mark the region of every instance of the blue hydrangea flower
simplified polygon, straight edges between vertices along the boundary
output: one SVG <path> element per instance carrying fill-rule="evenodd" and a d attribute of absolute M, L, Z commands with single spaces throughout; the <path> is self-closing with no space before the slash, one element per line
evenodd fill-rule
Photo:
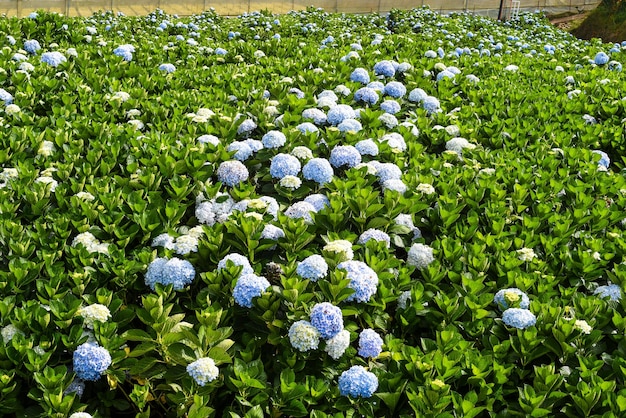
<path fill-rule="evenodd" d="M 609 61 L 609 56 L 604 52 L 598 52 L 594 58 L 594 63 L 597 65 L 604 65 L 608 63 Z"/>
<path fill-rule="evenodd" d="M 66 57 L 61 53 L 57 51 L 52 51 L 54 52 L 46 52 L 42 54 L 41 58 L 41 62 L 43 62 L 54 67 L 56 67 L 62 63 L 67 61 Z"/>
<path fill-rule="evenodd" d="M 307 180 L 311 180 L 316 182 L 321 185 L 331 182 L 334 174 L 334 171 L 329 161 L 323 158 L 313 158 L 307 162 L 304 166 L 302 170 L 303 177 Z"/>
<path fill-rule="evenodd" d="M 358 353 L 361 357 L 368 358 L 375 358 L 379 356 L 382 351 L 383 339 L 372 329 L 365 329 L 360 333 L 359 338 L 359 344 Z"/>
<path fill-rule="evenodd" d="M 352 81 L 361 83 L 365 85 L 369 83 L 370 82 L 370 78 L 369 74 L 366 69 L 362 68 L 357 68 L 351 73 L 350 78 L 351 82 Z"/>
<path fill-rule="evenodd" d="M 273 130 L 268 132 L 263 136 L 261 141 L 264 147 L 269 149 L 273 149 L 281 147 L 286 143 L 286 137 L 281 131 Z"/>
<path fill-rule="evenodd" d="M 305 97 L 305 93 L 299 89 L 294 87 L 295 88 L 290 88 L 288 91 L 288 93 L 293 94 L 299 99 L 304 99 Z"/>
<path fill-rule="evenodd" d="M 434 113 L 436 113 L 441 112 L 440 103 L 438 99 L 436 97 L 432 96 L 427 96 L 422 102 L 422 106 L 425 111 L 430 115 Z"/>
<path fill-rule="evenodd" d="M 323 125 L 327 123 L 327 117 L 325 113 L 319 109 L 315 108 L 308 108 L 310 109 L 305 109 L 302 113 L 302 117 L 305 119 L 311 119 L 317 125 Z"/>
<path fill-rule="evenodd" d="M 375 294 L 377 290 L 378 278 L 376 272 L 363 262 L 355 260 L 348 260 L 340 263 L 337 267 L 339 269 L 346 270 L 348 279 L 350 279 L 349 287 L 355 291 L 355 292 L 345 299 L 347 301 L 368 302 L 371 296 Z"/>
<path fill-rule="evenodd" d="M 407 187 L 406 185 L 402 180 L 398 179 L 390 179 L 383 182 L 382 181 L 382 186 L 385 191 L 389 190 L 397 192 L 401 194 L 405 193 L 407 191 Z"/>
<path fill-rule="evenodd" d="M 218 271 L 227 267 L 227 262 L 229 261 L 233 263 L 234 265 L 242 267 L 241 275 L 246 275 L 254 273 L 253 269 L 247 257 L 237 253 L 230 253 L 223 258 L 218 262 L 217 269 Z"/>
<path fill-rule="evenodd" d="M 251 119 L 246 119 L 238 126 L 237 133 L 237 134 L 242 135 L 248 135 L 257 128 L 257 124 Z"/>
<path fill-rule="evenodd" d="M 227 186 L 232 187 L 238 184 L 247 180 L 249 176 L 249 172 L 245 165 L 241 162 L 236 160 L 232 160 L 230 161 L 225 161 L 220 164 L 218 168 L 217 173 L 218 180 Z"/>
<path fill-rule="evenodd" d="M 264 148 L 264 147 L 261 141 L 249 138 L 244 141 L 243 142 L 247 144 L 249 146 L 253 153 L 258 151 Z"/>
<path fill-rule="evenodd" d="M 369 372 L 362 366 L 353 366 L 348 370 L 343 372 L 338 380 L 340 393 L 343 396 L 347 396 L 355 398 L 361 397 L 364 398 L 368 398 L 372 396 L 378 387 L 378 379 L 373 373 Z"/>
<path fill-rule="evenodd" d="M 113 54 L 122 58 L 126 61 L 132 61 L 135 50 L 134 46 L 129 44 L 126 44 L 116 47 L 113 52 Z"/>
<path fill-rule="evenodd" d="M 338 125 L 346 119 L 356 119 L 356 114 L 353 108 L 348 105 L 342 104 L 338 105 L 333 107 L 328 111 L 327 118 L 328 121 L 331 125 L 336 126 Z"/>
<path fill-rule="evenodd" d="M 311 310 L 310 317 L 310 322 L 319 332 L 321 337 L 325 339 L 329 339 L 333 337 L 338 333 L 343 330 L 343 319 L 341 310 L 339 307 L 335 306 L 328 302 L 316 303 Z"/>
<path fill-rule="evenodd" d="M 362 245 L 366 244 L 370 240 L 374 240 L 380 242 L 385 242 L 388 249 L 390 246 L 390 238 L 388 234 L 383 231 L 374 228 L 370 228 L 362 233 L 359 237 L 357 243 Z"/>
<path fill-rule="evenodd" d="M 536 318 L 534 314 L 530 311 L 526 309 L 516 308 L 509 308 L 503 312 L 502 317 L 503 322 L 508 326 L 520 329 L 524 329 L 528 327 L 532 326 L 536 324 Z"/>
<path fill-rule="evenodd" d="M 255 297 L 261 296 L 264 291 L 270 286 L 270 284 L 265 277 L 254 275 L 256 274 L 246 274 L 240 276 L 233 290 L 233 296 L 236 303 L 240 306 L 250 308 L 252 307 L 252 299 Z"/>
<path fill-rule="evenodd" d="M 371 139 L 365 139 L 367 140 L 362 140 L 356 143 L 355 147 L 359 153 L 363 156 L 363 155 L 378 156 L 379 150 L 377 144 Z"/>
<path fill-rule="evenodd" d="M 358 132 L 362 130 L 362 125 L 358 120 L 354 119 L 344 119 L 337 127 L 340 132 Z"/>
<path fill-rule="evenodd" d="M 90 381 L 97 381 L 106 371 L 111 364 L 112 360 L 111 356 L 107 350 L 96 343 L 91 343 L 87 342 L 77 347 L 73 354 L 73 369 L 79 379 Z"/>
<path fill-rule="evenodd" d="M 361 163 L 361 155 L 357 149 L 353 146 L 347 145 L 340 145 L 334 147 L 331 153 L 329 161 L 332 166 L 337 168 L 344 166 L 351 168 Z"/>
<path fill-rule="evenodd" d="M 40 43 L 36 40 L 28 40 L 24 42 L 24 47 L 22 48 L 30 54 L 35 55 L 36 55 L 37 51 L 41 49 Z"/>
<path fill-rule="evenodd" d="M 419 103 L 423 102 L 428 96 L 428 95 L 423 89 L 419 88 L 414 88 L 409 94 L 408 99 L 410 102 Z"/>
<path fill-rule="evenodd" d="M 607 68 L 612 71 L 621 72 L 622 70 L 622 65 L 620 62 L 613 60 L 608 63 Z"/>
<path fill-rule="evenodd" d="M 268 239 L 276 241 L 281 238 L 285 237 L 285 233 L 282 229 L 271 224 L 266 224 L 261 234 L 261 238 L 264 239 Z"/>
<path fill-rule="evenodd" d="M 319 342 L 320 335 L 316 327 L 307 321 L 301 320 L 292 324 L 289 330 L 288 335 L 292 346 L 302 352 L 317 349 Z"/>
<path fill-rule="evenodd" d="M 452 79 L 456 78 L 455 77 L 455 74 L 450 71 L 447 69 L 446 69 L 437 74 L 436 79 L 438 81 L 440 81 L 445 78 Z"/>
<path fill-rule="evenodd" d="M 301 202 L 296 202 L 290 206 L 284 211 L 285 215 L 293 219 L 304 219 L 308 224 L 313 224 L 313 219 L 311 213 L 316 213 L 315 207 L 309 203 L 304 201 L 299 201 Z"/>
<path fill-rule="evenodd" d="M 330 206 L 330 202 L 329 200 L 325 195 L 321 194 L 313 194 L 308 196 L 303 200 L 306 202 L 311 204 L 315 209 L 317 211 L 323 210 L 325 207 Z"/>
<path fill-rule="evenodd" d="M 401 83 L 397 81 L 393 81 L 386 84 L 384 90 L 384 94 L 397 99 L 403 97 L 406 93 L 406 87 Z"/>
<path fill-rule="evenodd" d="M 530 304 L 529 298 L 524 292 L 517 288 L 509 288 L 505 289 L 502 289 L 497 292 L 494 297 L 494 301 L 502 311 L 512 307 L 518 307 L 524 309 L 528 309 Z"/>
<path fill-rule="evenodd" d="M 203 357 L 187 365 L 186 370 L 189 375 L 195 380 L 198 385 L 203 386 L 211 382 L 216 379 L 219 375 L 219 370 L 215 363 L 213 359 L 209 357 Z"/>
<path fill-rule="evenodd" d="M 362 87 L 357 90 L 354 94 L 354 100 L 358 102 L 363 102 L 367 104 L 372 105 L 377 103 L 379 99 L 378 93 L 374 90 L 368 87 Z"/>
<path fill-rule="evenodd" d="M 328 265 L 323 257 L 319 255 L 312 255 L 299 262 L 296 269 L 296 273 L 301 277 L 315 282 L 325 277 L 328 273 Z"/>
<path fill-rule="evenodd" d="M 366 87 L 378 92 L 384 92 L 385 85 L 382 82 L 378 81 L 371 81 Z"/>
<path fill-rule="evenodd" d="M 14 99 L 12 95 L 4 89 L 0 88 L 0 101 L 4 102 L 5 105 L 8 105 L 12 103 Z"/>
<path fill-rule="evenodd" d="M 319 129 L 313 123 L 309 122 L 304 122 L 296 126 L 296 127 L 300 132 L 304 134 L 311 133 L 315 133 L 319 131 Z"/>
<path fill-rule="evenodd" d="M 227 151 L 230 152 L 236 151 L 232 157 L 239 161 L 243 161 L 247 160 L 251 156 L 253 152 L 249 145 L 245 142 L 235 141 L 227 146 Z"/>
<path fill-rule="evenodd" d="M 28 58 L 26 55 L 19 53 L 15 53 L 12 57 L 11 59 L 14 61 L 19 61 L 17 62 L 28 60 Z"/>
<path fill-rule="evenodd" d="M 164 63 L 160 65 L 159 65 L 158 69 L 161 71 L 168 73 L 172 73 L 176 71 L 176 67 L 173 64 L 169 63 Z"/>
<path fill-rule="evenodd" d="M 157 283 L 167 286 L 171 284 L 175 290 L 181 290 L 186 286 L 192 282 L 195 276 L 195 270 L 193 266 L 189 261 L 176 258 L 169 259 L 161 258 L 157 258 L 149 265 L 145 277 L 145 283 L 154 291 Z"/>
<path fill-rule="evenodd" d="M 375 64 L 373 69 L 375 74 L 377 75 L 381 75 L 385 77 L 392 77 L 394 76 L 396 71 L 394 66 L 392 62 L 387 60 L 382 60 Z"/>
<path fill-rule="evenodd" d="M 215 55 L 222 56 L 227 55 L 228 51 L 223 48 L 219 47 L 215 49 L 214 52 Z"/>
<path fill-rule="evenodd" d="M 424 55 L 426 58 L 433 59 L 438 57 L 437 52 L 436 52 L 432 50 L 427 50 Z"/>
<path fill-rule="evenodd" d="M 397 180 L 401 179 L 402 175 L 402 171 L 396 164 L 392 163 L 380 163 L 375 166 L 377 170 L 376 175 L 378 179 L 381 184 L 388 180 L 392 180 L 393 179 Z"/>
<path fill-rule="evenodd" d="M 270 168 L 270 173 L 273 178 L 281 179 L 288 175 L 297 176 L 301 169 L 301 164 L 299 160 L 294 156 L 289 154 L 282 153 L 275 156 L 271 159 Z"/>
<path fill-rule="evenodd" d="M 606 285 L 600 286 L 593 293 L 603 299 L 608 297 L 610 301 L 619 301 L 621 298 L 621 289 L 619 285 L 615 284 Z"/>
<path fill-rule="evenodd" d="M 390 114 L 394 114 L 398 113 L 401 109 L 400 105 L 397 101 L 393 100 L 387 100 L 382 103 L 381 102 L 380 108 L 385 112 Z"/>
<path fill-rule="evenodd" d="M 600 160 L 598 161 L 598 165 L 604 167 L 604 168 L 608 168 L 610 164 L 610 159 L 608 155 L 604 152 L 600 150 L 593 150 L 592 153 L 600 155 Z"/>

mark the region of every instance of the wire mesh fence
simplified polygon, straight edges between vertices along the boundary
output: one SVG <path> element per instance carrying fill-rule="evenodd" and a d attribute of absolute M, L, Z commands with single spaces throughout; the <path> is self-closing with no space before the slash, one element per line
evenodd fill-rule
<path fill-rule="evenodd" d="M 395 8 L 402 9 L 409 9 L 426 5 L 432 9 L 443 12 L 459 11 L 498 17 L 501 0 L 283 0 L 232 0 L 221 2 L 209 0 L 42 0 L 0 0 L 0 12 L 8 16 L 24 17 L 36 10 L 43 10 L 61 13 L 70 16 L 89 16 L 96 12 L 105 10 L 120 11 L 127 15 L 144 15 L 160 8 L 168 13 L 181 16 L 199 13 L 213 7 L 217 13 L 224 16 L 234 16 L 261 10 L 269 10 L 275 13 L 285 13 L 291 10 L 301 10 L 311 6 L 318 7 L 330 12 L 361 13 L 385 13 Z M 520 0 L 520 10 L 541 10 L 551 14 L 580 11 L 594 9 L 601 0 Z M 512 0 L 504 0 L 503 6 L 508 10 L 512 7 Z"/>

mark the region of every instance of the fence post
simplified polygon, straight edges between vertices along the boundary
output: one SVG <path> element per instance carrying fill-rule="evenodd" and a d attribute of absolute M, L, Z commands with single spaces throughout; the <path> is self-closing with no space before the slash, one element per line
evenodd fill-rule
<path fill-rule="evenodd" d="M 22 10 L 22 0 L 17 0 L 16 3 L 16 13 L 18 18 L 22 17 L 21 16 Z"/>
<path fill-rule="evenodd" d="M 65 16 L 69 17 L 70 11 L 70 4 L 71 0 L 65 0 Z"/>

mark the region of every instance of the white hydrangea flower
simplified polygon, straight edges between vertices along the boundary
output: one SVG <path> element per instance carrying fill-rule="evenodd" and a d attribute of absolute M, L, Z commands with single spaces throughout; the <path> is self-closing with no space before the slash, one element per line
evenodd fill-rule
<path fill-rule="evenodd" d="M 74 239 L 72 243 L 72 247 L 76 247 L 78 244 L 82 244 L 90 253 L 97 253 L 108 254 L 108 248 L 109 244 L 101 243 L 96 239 L 94 235 L 89 232 L 85 232 L 77 235 Z"/>
<path fill-rule="evenodd" d="M 354 256 L 352 248 L 352 243 L 346 240 L 336 240 L 330 242 L 323 247 L 323 251 L 333 252 L 340 256 L 341 261 L 352 260 Z"/>
<path fill-rule="evenodd" d="M 411 247 L 408 253 L 407 264 L 417 267 L 419 269 L 423 269 L 427 267 L 430 263 L 434 261 L 433 250 L 432 248 L 426 245 L 419 243 L 414 243 Z"/>
<path fill-rule="evenodd" d="M 7 115 L 14 115 L 21 112 L 21 108 L 17 105 L 13 104 L 10 104 L 5 107 L 5 111 Z"/>
<path fill-rule="evenodd" d="M 521 261 L 527 262 L 531 261 L 536 258 L 536 255 L 533 249 L 524 247 L 523 249 L 517 250 L 518 256 Z"/>
<path fill-rule="evenodd" d="M 175 239 L 174 248 L 175 252 L 180 255 L 186 255 L 192 252 L 198 252 L 198 238 L 190 235 L 182 235 Z"/>
<path fill-rule="evenodd" d="M 74 196 L 82 200 L 87 201 L 91 201 L 95 200 L 95 198 L 91 193 L 82 191 L 77 193 Z"/>
<path fill-rule="evenodd" d="M 117 100 L 121 102 L 125 102 L 131 98 L 130 94 L 122 91 L 117 91 L 119 92 L 114 93 L 110 100 Z"/>
<path fill-rule="evenodd" d="M 96 303 L 82 308 L 77 311 L 77 315 L 83 317 L 83 322 L 85 326 L 89 329 L 93 329 L 96 321 L 104 323 L 112 317 L 110 311 L 107 306 L 100 304 Z"/>
<path fill-rule="evenodd" d="M 50 185 L 50 191 L 53 193 L 58 185 L 58 183 L 56 180 L 49 176 L 41 176 L 34 180 L 36 182 Z"/>
<path fill-rule="evenodd" d="M 10 324 L 0 329 L 0 334 L 5 344 L 8 344 L 13 338 L 16 334 L 24 335 L 24 333 L 12 324 Z"/>
<path fill-rule="evenodd" d="M 584 320 L 576 320 L 574 324 L 575 329 L 576 329 L 580 331 L 585 334 L 589 334 L 592 332 L 593 328 Z"/>
<path fill-rule="evenodd" d="M 344 329 L 331 338 L 326 342 L 325 350 L 329 355 L 329 356 L 335 360 L 339 359 L 345 352 L 348 347 L 350 343 L 350 332 Z"/>
<path fill-rule="evenodd" d="M 52 155 L 56 149 L 54 143 L 50 141 L 44 140 L 41 144 L 38 150 L 38 154 L 47 157 Z"/>
<path fill-rule="evenodd" d="M 416 190 L 427 195 L 431 195 L 431 194 L 435 193 L 435 188 L 430 184 L 424 183 L 422 183 L 418 185 Z"/>

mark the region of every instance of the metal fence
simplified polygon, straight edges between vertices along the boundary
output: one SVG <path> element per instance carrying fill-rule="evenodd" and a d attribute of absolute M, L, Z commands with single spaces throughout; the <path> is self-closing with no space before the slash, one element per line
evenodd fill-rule
<path fill-rule="evenodd" d="M 0 12 L 8 16 L 23 17 L 36 10 L 44 10 L 62 13 L 69 16 L 89 16 L 95 12 L 109 10 L 120 11 L 127 15 L 144 15 L 158 8 L 168 13 L 182 16 L 199 13 L 212 7 L 219 14 L 225 16 L 235 16 L 254 11 L 269 10 L 275 13 L 285 13 L 291 10 L 302 10 L 310 6 L 320 7 L 329 12 L 362 13 L 378 12 L 385 13 L 393 9 L 408 9 L 428 5 L 431 9 L 443 12 L 461 11 L 497 17 L 501 0 L 283 0 L 233 0 L 218 2 L 211 0 L 45 0 L 0 0 Z M 555 14 L 567 12 L 578 12 L 595 8 L 602 0 L 521 0 L 520 10 L 542 10 L 549 14 Z M 506 9 L 510 9 L 512 0 L 504 0 Z"/>

